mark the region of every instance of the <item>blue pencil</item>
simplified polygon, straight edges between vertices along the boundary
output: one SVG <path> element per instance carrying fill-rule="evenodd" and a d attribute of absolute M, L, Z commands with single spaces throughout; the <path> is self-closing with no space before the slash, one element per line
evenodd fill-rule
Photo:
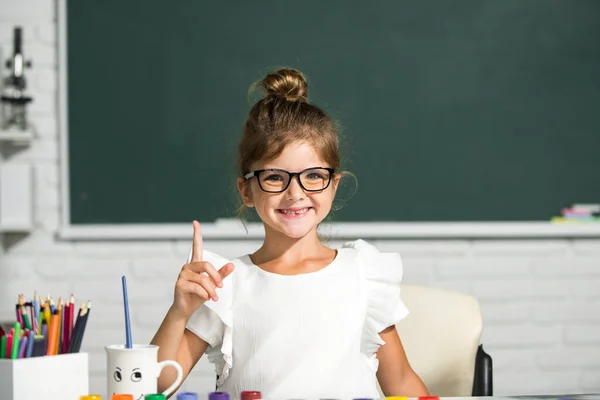
<path fill-rule="evenodd" d="M 34 319 L 37 320 L 38 320 L 40 311 L 40 305 L 39 298 L 36 291 L 35 291 L 34 296 L 33 306 L 34 310 Z"/>
<path fill-rule="evenodd" d="M 35 340 L 35 336 L 34 332 L 31 332 L 29 338 L 29 342 L 28 340 L 27 345 L 25 357 L 28 358 L 32 357 L 34 344 Z"/>
<path fill-rule="evenodd" d="M 128 302 L 127 286 L 126 282 L 126 278 L 124 275 L 122 278 L 123 295 L 124 307 L 125 317 L 126 339 L 126 348 L 132 348 L 131 328 L 130 325 L 130 318 Z"/>

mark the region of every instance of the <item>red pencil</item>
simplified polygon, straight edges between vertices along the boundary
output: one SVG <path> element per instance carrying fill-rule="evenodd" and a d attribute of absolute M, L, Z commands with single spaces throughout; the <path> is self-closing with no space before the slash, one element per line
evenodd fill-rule
<path fill-rule="evenodd" d="M 74 314 L 75 316 L 75 303 L 73 294 L 71 294 L 70 301 L 70 311 L 69 309 L 70 314 L 69 333 L 69 341 L 70 341 L 73 335 L 73 329 L 75 321 Z"/>
<path fill-rule="evenodd" d="M 56 355 L 60 354 L 61 348 L 62 335 L 63 331 L 62 324 L 63 324 L 64 306 L 62 300 L 63 299 L 59 297 L 57 308 L 58 312 L 58 320 L 57 337 L 55 347 L 56 345 L 54 354 Z"/>
<path fill-rule="evenodd" d="M 8 335 L 7 338 L 6 346 L 5 357 L 9 359 L 11 358 L 12 350 L 13 339 L 14 331 L 11 330 L 11 334 Z"/>
<path fill-rule="evenodd" d="M 66 354 L 67 352 L 67 346 L 69 339 L 69 329 L 68 329 L 70 313 L 70 305 L 66 304 L 63 311 L 62 316 L 63 321 L 62 324 L 62 340 L 60 345 L 61 349 L 60 353 L 62 354 Z"/>

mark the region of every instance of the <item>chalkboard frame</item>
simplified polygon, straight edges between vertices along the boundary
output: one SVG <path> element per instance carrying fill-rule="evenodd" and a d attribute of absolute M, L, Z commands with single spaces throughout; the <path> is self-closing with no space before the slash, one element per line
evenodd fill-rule
<path fill-rule="evenodd" d="M 559 224 L 548 221 L 510 222 L 483 221 L 483 222 L 345 222 L 323 224 L 321 231 L 331 239 L 350 239 L 354 238 L 377 239 L 457 239 L 532 238 L 591 238 L 600 237 L 600 224 Z M 167 240 L 190 239 L 192 233 L 191 222 L 187 224 L 115 224 L 73 225 L 70 221 L 69 149 L 68 103 L 67 27 L 67 0 L 58 3 L 58 61 L 59 84 L 58 90 L 59 110 L 60 165 L 61 187 L 61 219 L 57 234 L 60 239 L 67 240 Z M 233 220 L 201 221 L 205 239 L 261 239 L 264 235 L 262 224 L 252 223 L 244 227 L 239 221 Z"/>

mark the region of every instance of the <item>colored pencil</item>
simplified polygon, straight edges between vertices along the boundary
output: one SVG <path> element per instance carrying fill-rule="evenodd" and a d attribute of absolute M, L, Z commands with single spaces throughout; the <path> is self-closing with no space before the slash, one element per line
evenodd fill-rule
<path fill-rule="evenodd" d="M 20 304 L 17 304 L 15 308 L 16 318 L 17 322 L 22 323 L 22 317 L 20 309 Z"/>
<path fill-rule="evenodd" d="M 5 335 L 0 338 L 0 359 L 2 359 L 6 358 L 7 339 L 7 336 Z"/>
<path fill-rule="evenodd" d="M 28 336 L 24 336 L 20 342 L 17 357 L 18 359 L 24 358 L 26 349 L 28 344 L 29 338 Z"/>
<path fill-rule="evenodd" d="M 80 351 L 87 323 L 91 310 L 91 301 L 88 302 L 81 317 L 81 322 L 79 330 L 77 334 L 76 341 L 73 348 L 73 352 L 76 353 Z"/>
<path fill-rule="evenodd" d="M 82 316 L 84 312 L 85 306 L 86 308 L 85 303 L 82 303 L 77 314 L 77 316 L 72 335 L 69 345 L 68 349 L 68 353 L 73 353 L 82 323 Z"/>
<path fill-rule="evenodd" d="M 38 319 L 40 312 L 40 305 L 39 298 L 36 290 L 34 293 L 33 307 L 34 309 L 34 320 L 38 320 Z"/>
<path fill-rule="evenodd" d="M 69 317 L 70 315 L 69 304 L 68 304 L 64 306 L 63 315 L 62 331 L 61 350 L 61 354 L 63 354 L 67 353 L 67 347 L 69 339 L 68 334 Z"/>
<path fill-rule="evenodd" d="M 61 353 L 61 341 L 63 340 L 62 336 L 63 328 L 62 330 L 64 312 L 64 308 L 62 300 L 62 298 L 59 298 L 58 305 L 57 304 L 58 315 L 58 319 L 57 338 L 55 352 L 54 354 L 56 355 Z"/>
<path fill-rule="evenodd" d="M 44 346 L 44 350 L 45 354 L 47 352 L 48 344 L 48 327 L 49 325 L 47 324 L 45 318 L 42 322 L 41 332 L 40 333 L 42 337 L 42 342 Z"/>
<path fill-rule="evenodd" d="M 58 314 L 58 310 L 55 310 L 52 315 L 51 322 L 50 326 L 48 330 L 49 331 L 48 336 L 48 342 L 47 355 L 55 355 L 58 337 L 60 326 L 59 318 Z"/>
<path fill-rule="evenodd" d="M 14 332 L 12 340 L 11 359 L 16 359 L 18 355 L 19 347 L 21 339 L 21 323 L 17 322 L 14 327 Z"/>
<path fill-rule="evenodd" d="M 7 339 L 5 353 L 5 358 L 10 359 L 11 359 L 12 353 L 12 345 L 14 336 L 14 332 L 10 332 L 12 333 L 7 336 Z"/>
<path fill-rule="evenodd" d="M 70 307 L 69 332 L 69 341 L 71 340 L 74 322 L 74 318 L 75 312 L 74 313 L 75 307 L 75 303 L 73 294 L 71 294 L 70 301 Z"/>
<path fill-rule="evenodd" d="M 29 329 L 31 330 L 32 328 L 27 311 L 27 308 L 24 306 L 20 306 L 20 310 L 22 318 L 23 323 L 22 324 L 24 328 Z"/>
<path fill-rule="evenodd" d="M 44 306 L 44 318 L 47 324 L 49 324 L 51 319 L 51 312 L 49 302 L 46 302 Z"/>
<path fill-rule="evenodd" d="M 35 333 L 31 333 L 33 334 L 30 334 L 29 339 L 27 344 L 27 348 L 25 356 L 26 358 L 30 358 L 32 356 L 33 352 L 34 345 L 36 336 Z"/>
<path fill-rule="evenodd" d="M 17 320 L 21 325 L 21 327 L 24 327 L 24 323 L 22 311 L 22 307 L 25 305 L 25 301 L 23 293 L 18 295 L 17 310 L 17 316 L 18 316 Z"/>

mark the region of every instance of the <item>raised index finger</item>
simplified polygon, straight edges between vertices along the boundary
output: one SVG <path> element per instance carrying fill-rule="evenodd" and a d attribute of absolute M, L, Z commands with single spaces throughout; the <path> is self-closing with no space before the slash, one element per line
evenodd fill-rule
<path fill-rule="evenodd" d="M 196 221 L 193 221 L 193 236 L 192 253 L 191 262 L 203 261 L 202 260 L 203 249 L 202 234 L 200 224 Z"/>

